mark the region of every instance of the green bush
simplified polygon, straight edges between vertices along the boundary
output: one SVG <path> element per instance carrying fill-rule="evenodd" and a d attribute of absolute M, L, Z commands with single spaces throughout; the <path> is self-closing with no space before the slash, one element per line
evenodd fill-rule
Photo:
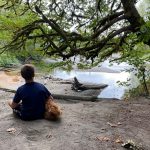
<path fill-rule="evenodd" d="M 16 57 L 10 54 L 1 54 L 0 57 L 0 67 L 10 67 L 15 66 L 19 64 L 19 62 L 16 58 Z"/>

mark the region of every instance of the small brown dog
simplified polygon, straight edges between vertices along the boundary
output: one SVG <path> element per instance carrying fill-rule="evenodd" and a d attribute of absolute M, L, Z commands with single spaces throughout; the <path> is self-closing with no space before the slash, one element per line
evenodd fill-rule
<path fill-rule="evenodd" d="M 53 102 L 55 101 L 49 98 L 46 102 L 45 107 L 45 114 L 44 115 L 45 119 L 51 120 L 55 120 L 59 119 L 62 113 L 61 109 L 60 108 L 56 102 Z"/>

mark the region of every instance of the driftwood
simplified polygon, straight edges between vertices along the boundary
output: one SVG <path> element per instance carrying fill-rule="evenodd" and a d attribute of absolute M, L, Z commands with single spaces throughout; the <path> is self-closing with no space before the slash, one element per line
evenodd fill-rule
<path fill-rule="evenodd" d="M 72 90 L 78 91 L 82 91 L 90 89 L 101 89 L 106 87 L 109 85 L 103 84 L 84 84 L 79 82 L 75 76 L 74 78 L 74 82 L 72 84 Z"/>

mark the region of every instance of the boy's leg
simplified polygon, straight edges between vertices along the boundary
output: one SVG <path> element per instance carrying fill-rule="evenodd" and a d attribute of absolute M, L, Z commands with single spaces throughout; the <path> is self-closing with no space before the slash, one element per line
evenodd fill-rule
<path fill-rule="evenodd" d="M 15 116 L 21 118 L 19 119 L 23 118 L 21 116 L 21 109 L 22 105 L 20 103 L 14 110 L 13 108 L 13 113 Z"/>

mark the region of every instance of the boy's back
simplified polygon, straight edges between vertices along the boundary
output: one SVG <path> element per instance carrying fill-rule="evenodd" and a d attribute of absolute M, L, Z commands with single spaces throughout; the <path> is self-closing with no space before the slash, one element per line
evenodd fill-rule
<path fill-rule="evenodd" d="M 45 109 L 45 102 L 51 94 L 50 93 L 45 87 L 45 86 L 39 83 L 35 82 L 29 82 L 31 83 L 26 83 L 20 87 L 18 89 L 13 100 L 15 103 L 19 103 L 22 99 L 21 111 L 21 115 L 24 120 L 29 119 L 38 119 L 43 118 L 44 113 Z"/>
<path fill-rule="evenodd" d="M 19 117 L 24 120 L 30 120 L 39 119 L 44 117 L 45 105 L 46 99 L 47 101 L 50 96 L 51 98 L 51 94 L 44 85 L 40 84 L 41 83 L 34 82 L 34 75 L 35 75 L 34 71 L 34 67 L 31 65 L 25 64 L 21 69 L 21 75 L 25 80 L 25 84 L 19 87 L 13 99 L 13 101 L 9 102 L 8 103 L 11 108 L 12 108 L 14 113 Z"/>

